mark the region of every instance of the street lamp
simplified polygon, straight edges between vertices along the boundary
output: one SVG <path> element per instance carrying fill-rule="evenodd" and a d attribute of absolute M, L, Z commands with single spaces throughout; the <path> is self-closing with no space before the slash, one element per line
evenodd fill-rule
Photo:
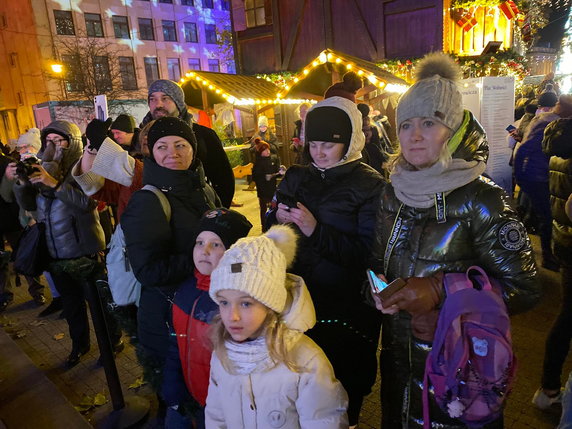
<path fill-rule="evenodd" d="M 51 65 L 51 69 L 54 73 L 59 74 L 63 72 L 63 66 L 64 65 L 55 63 Z"/>

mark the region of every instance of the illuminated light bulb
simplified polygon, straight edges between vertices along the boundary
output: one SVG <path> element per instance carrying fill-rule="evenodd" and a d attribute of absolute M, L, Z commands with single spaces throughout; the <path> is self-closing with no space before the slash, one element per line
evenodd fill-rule
<path fill-rule="evenodd" d="M 217 88 L 215 92 L 218 94 L 222 93 L 221 92 L 221 90 Z"/>
<path fill-rule="evenodd" d="M 194 77 L 195 75 L 195 73 L 194 72 L 190 72 L 189 75 L 189 77 Z"/>
<path fill-rule="evenodd" d="M 236 98 L 232 96 L 228 96 L 227 99 L 229 103 L 234 104 L 236 100 Z"/>
<path fill-rule="evenodd" d="M 369 77 L 368 75 L 368 80 L 373 84 L 375 85 L 377 83 L 377 79 L 376 76 L 372 75 L 370 75 Z"/>
<path fill-rule="evenodd" d="M 185 76 L 187 77 L 191 77 L 191 73 L 189 72 L 187 72 Z"/>
<path fill-rule="evenodd" d="M 333 57 L 334 58 L 332 53 L 328 53 L 327 55 L 327 59 L 328 61 L 332 61 Z"/>
<path fill-rule="evenodd" d="M 198 76 L 197 75 L 195 79 L 200 82 L 202 79 Z"/>
<path fill-rule="evenodd" d="M 294 81 L 296 84 L 299 80 L 299 78 L 297 77 L 296 78 L 295 76 Z"/>
<path fill-rule="evenodd" d="M 470 85 L 467 83 L 465 83 L 464 86 L 466 88 Z"/>
<path fill-rule="evenodd" d="M 61 64 L 53 64 L 52 63 L 51 68 L 54 73 L 62 73 L 63 71 L 63 65 Z"/>
<path fill-rule="evenodd" d="M 327 62 L 327 54 L 326 56 L 325 52 L 324 52 L 320 53 L 320 54 L 318 58 L 319 62 L 323 64 L 323 63 Z"/>
<path fill-rule="evenodd" d="M 181 78 L 180 82 L 183 83 L 187 82 L 186 81 L 185 78 Z"/>
<path fill-rule="evenodd" d="M 255 100 L 255 104 L 261 104 L 261 100 L 257 99 Z"/>
<path fill-rule="evenodd" d="M 343 61 L 339 58 L 336 58 L 335 62 L 338 64 L 342 62 Z"/>
<path fill-rule="evenodd" d="M 290 86 L 286 86 L 285 89 L 287 91 L 291 90 L 290 89 Z"/>
<path fill-rule="evenodd" d="M 357 74 L 360 76 L 364 74 L 363 70 L 358 70 Z"/>
<path fill-rule="evenodd" d="M 277 95 L 277 98 L 281 98 L 282 96 L 281 92 L 280 94 L 279 92 Z"/>
<path fill-rule="evenodd" d="M 319 62 L 316 60 L 315 59 L 312 63 L 312 67 L 313 66 L 315 67 L 319 65 Z"/>
<path fill-rule="evenodd" d="M 352 64 L 349 64 L 349 62 L 346 66 L 347 69 L 350 70 L 353 68 Z"/>
<path fill-rule="evenodd" d="M 203 80 L 202 83 L 205 87 L 206 86 L 208 85 L 208 82 L 205 80 Z"/>
<path fill-rule="evenodd" d="M 209 85 L 208 88 L 212 90 L 214 88 L 213 85 Z"/>
<path fill-rule="evenodd" d="M 308 69 L 304 69 L 303 71 L 304 75 L 308 75 L 309 74 L 309 70 Z"/>

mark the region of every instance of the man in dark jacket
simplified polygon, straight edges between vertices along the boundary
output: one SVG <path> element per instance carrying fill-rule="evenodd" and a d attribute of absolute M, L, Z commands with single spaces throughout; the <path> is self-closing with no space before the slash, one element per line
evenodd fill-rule
<path fill-rule="evenodd" d="M 168 80 L 160 79 L 151 84 L 148 91 L 148 102 L 150 110 L 140 124 L 140 129 L 151 120 L 166 116 L 178 117 L 191 125 L 197 140 L 197 156 L 202 162 L 207 179 L 212 185 L 225 207 L 229 208 L 234 194 L 234 176 L 228 158 L 225 153 L 221 142 L 216 132 L 209 128 L 192 122 L 192 116 L 188 113 L 182 88 L 175 82 Z"/>
<path fill-rule="evenodd" d="M 114 141 L 120 145 L 132 155 L 140 154 L 141 150 L 138 146 L 138 140 L 140 129 L 136 127 L 135 120 L 133 116 L 126 114 L 121 114 L 111 123 L 110 130 Z"/>
<path fill-rule="evenodd" d="M 533 402 L 538 408 L 545 409 L 561 399 L 561 382 L 562 368 L 568 354 L 572 337 L 572 222 L 565 212 L 565 205 L 572 192 L 572 119 L 560 119 L 549 124 L 545 131 L 543 143 L 543 151 L 550 158 L 549 167 L 550 201 L 553 219 L 552 227 L 554 244 L 554 252 L 560 263 L 561 271 L 562 302 L 560 313 L 549 333 L 546 342 L 541 387 L 536 392 L 533 398 Z"/>

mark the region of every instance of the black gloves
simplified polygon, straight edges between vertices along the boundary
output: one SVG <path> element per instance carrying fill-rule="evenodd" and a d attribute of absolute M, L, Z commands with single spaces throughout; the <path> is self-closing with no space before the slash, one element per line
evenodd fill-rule
<path fill-rule="evenodd" d="M 95 150 L 99 150 L 102 144 L 106 137 L 108 137 L 108 132 L 112 122 L 112 118 L 108 118 L 105 122 L 98 119 L 93 119 L 87 126 L 85 134 L 88 140 L 88 147 Z"/>

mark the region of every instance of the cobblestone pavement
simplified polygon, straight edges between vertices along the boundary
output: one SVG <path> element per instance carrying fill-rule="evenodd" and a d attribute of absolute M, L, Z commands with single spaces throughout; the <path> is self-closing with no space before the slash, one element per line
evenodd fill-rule
<path fill-rule="evenodd" d="M 98 354 L 95 336 L 92 330 L 92 349 L 74 369 L 66 370 L 63 364 L 72 348 L 65 321 L 58 318 L 58 314 L 39 320 L 36 315 L 41 311 L 31 300 L 24 286 L 15 289 L 15 301 L 0 317 L 0 322 L 6 331 L 11 334 L 19 346 L 73 404 L 80 404 L 83 395 L 95 396 L 99 392 L 110 398 L 103 369 L 96 366 Z M 514 346 L 519 362 L 518 376 L 505 413 L 505 428 L 554 428 L 558 422 L 560 410 L 557 406 L 547 412 L 538 411 L 529 403 L 539 383 L 545 337 L 559 308 L 560 295 L 558 274 L 540 268 L 540 280 L 546 293 L 536 308 L 530 312 L 512 317 Z M 142 427 L 149 429 L 161 427 L 155 418 L 157 405 L 150 388 L 146 385 L 133 389 L 128 388 L 141 377 L 141 370 L 137 362 L 133 347 L 129 346 L 116 358 L 116 362 L 124 394 L 136 394 L 147 398 L 153 403 L 149 419 Z M 371 394 L 365 399 L 360 425 L 361 429 L 380 428 L 379 378 Z M 251 234 L 260 234 L 258 206 L 255 192 L 243 192 L 244 184 L 237 181 L 236 200 L 245 205 L 237 209 L 246 215 L 255 226 Z M 568 358 L 564 371 L 563 380 L 572 368 L 572 359 Z M 63 339 L 55 341 L 54 336 L 61 333 L 65 334 Z M 537 237 L 532 236 L 535 248 L 539 247 Z M 86 413 L 86 418 L 92 422 L 92 414 Z M 38 326 L 38 320 L 46 322 Z"/>

